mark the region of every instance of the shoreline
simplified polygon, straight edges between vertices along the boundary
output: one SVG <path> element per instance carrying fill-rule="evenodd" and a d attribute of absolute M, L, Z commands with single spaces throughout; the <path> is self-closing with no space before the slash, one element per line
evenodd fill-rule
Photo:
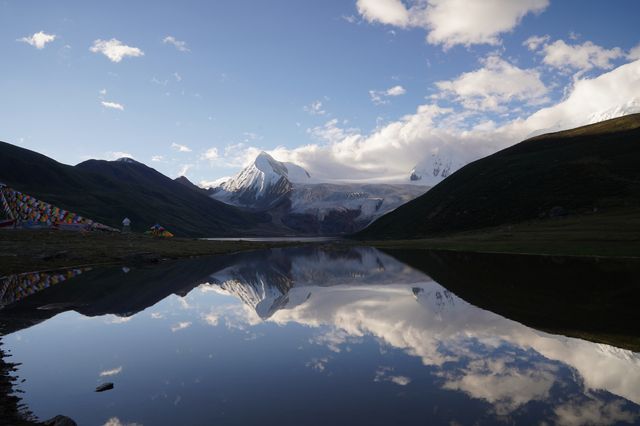
<path fill-rule="evenodd" d="M 0 230 L 0 276 L 38 271 L 43 271 L 79 267 L 155 263 L 165 260 L 175 260 L 185 258 L 229 254 L 238 252 L 296 245 L 304 245 L 309 243 L 241 241 L 211 241 L 187 238 L 161 238 L 138 234 L 83 233 L 63 231 L 39 230 Z"/>
<path fill-rule="evenodd" d="M 408 249 L 503 254 L 632 259 L 640 258 L 640 237 L 633 232 L 625 235 L 603 235 L 596 232 L 575 234 L 553 230 L 541 233 L 538 225 L 530 228 L 520 227 L 507 230 L 486 230 L 443 237 L 408 240 L 380 240 L 285 238 L 281 240 L 265 240 L 238 237 L 233 239 L 159 238 L 141 234 L 84 233 L 46 230 L 0 230 L 0 276 L 29 272 L 88 266 L 151 263 L 168 260 L 227 254 L 244 251 L 313 244 L 359 246 L 368 246 L 380 249 Z"/>

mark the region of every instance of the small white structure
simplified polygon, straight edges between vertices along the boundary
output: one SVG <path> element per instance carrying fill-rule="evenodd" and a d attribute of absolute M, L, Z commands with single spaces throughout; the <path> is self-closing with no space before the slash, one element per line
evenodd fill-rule
<path fill-rule="evenodd" d="M 130 230 L 131 220 L 127 217 L 125 217 L 122 222 L 123 227 L 122 230 L 123 233 L 127 233 L 131 231 Z"/>

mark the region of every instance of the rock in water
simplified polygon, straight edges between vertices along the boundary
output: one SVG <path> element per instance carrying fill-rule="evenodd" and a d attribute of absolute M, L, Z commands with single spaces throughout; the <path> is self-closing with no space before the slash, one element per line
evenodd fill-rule
<path fill-rule="evenodd" d="M 95 392 L 102 392 L 113 389 L 114 388 L 114 384 L 110 382 L 109 383 L 105 383 L 100 385 L 97 387 L 96 388 Z"/>

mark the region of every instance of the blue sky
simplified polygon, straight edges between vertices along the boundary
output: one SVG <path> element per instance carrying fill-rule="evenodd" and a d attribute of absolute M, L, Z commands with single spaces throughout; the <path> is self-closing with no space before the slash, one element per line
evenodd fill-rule
<path fill-rule="evenodd" d="M 637 27 L 640 5 L 637 1 L 491 0 L 476 3 L 483 10 L 472 10 L 460 0 L 301 0 L 108 2 L 0 1 L 0 48 L 4 63 L 0 70 L 0 140 L 32 149 L 71 165 L 89 158 L 113 159 L 126 153 L 172 177 L 184 173 L 195 182 L 208 181 L 235 173 L 260 150 L 267 150 L 280 160 L 295 161 L 324 179 L 401 179 L 414 166 L 438 154 L 461 164 L 516 142 L 539 130 L 568 127 L 640 109 L 639 33 Z"/>

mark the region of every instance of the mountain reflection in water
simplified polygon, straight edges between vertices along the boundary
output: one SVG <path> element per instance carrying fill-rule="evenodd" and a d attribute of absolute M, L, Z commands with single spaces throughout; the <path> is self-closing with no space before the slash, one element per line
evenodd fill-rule
<path fill-rule="evenodd" d="M 290 424 L 490 424 L 498 422 L 580 424 L 638 423 L 640 419 L 640 354 L 628 350 L 542 332 L 469 304 L 421 272 L 373 248 L 307 247 L 278 249 L 129 269 L 112 268 L 91 270 L 7 304 L 0 312 L 0 325 L 5 333 L 4 345 L 22 365 L 18 370 L 24 402 L 41 420 L 62 413 L 82 424 L 105 424 L 109 419 L 142 424 L 261 424 L 267 423 Z M 92 392 L 96 385 L 105 381 L 115 382 L 115 389 L 100 395 Z"/>

